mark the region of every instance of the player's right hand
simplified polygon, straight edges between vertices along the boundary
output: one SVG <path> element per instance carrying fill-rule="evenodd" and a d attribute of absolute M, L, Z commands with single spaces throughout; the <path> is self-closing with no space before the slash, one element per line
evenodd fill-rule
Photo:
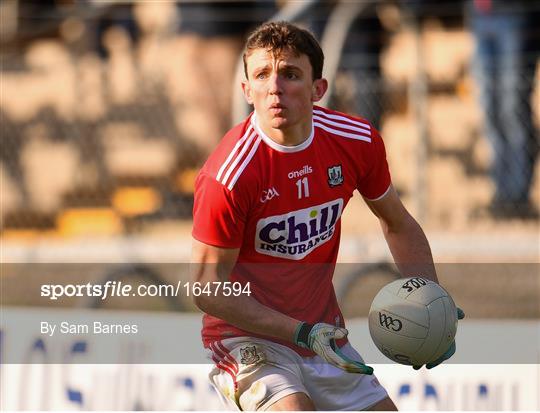
<path fill-rule="evenodd" d="M 369 374 L 373 374 L 373 368 L 362 363 L 362 362 L 353 360 L 344 355 L 338 347 L 335 340 L 345 338 L 348 333 L 347 329 L 334 326 L 324 323 L 318 323 L 314 325 L 303 322 L 297 327 L 294 342 L 301 347 L 310 349 L 331 364 L 350 373 Z"/>
<path fill-rule="evenodd" d="M 446 352 L 440 357 L 436 360 L 432 362 L 426 364 L 426 369 L 431 369 L 437 366 L 450 358 L 455 354 L 456 348 L 455 339 L 450 345 Z M 457 310 L 457 320 L 461 320 L 465 317 L 465 313 L 462 309 L 458 307 Z M 423 365 L 416 365 L 412 367 L 416 370 L 419 370 Z"/>

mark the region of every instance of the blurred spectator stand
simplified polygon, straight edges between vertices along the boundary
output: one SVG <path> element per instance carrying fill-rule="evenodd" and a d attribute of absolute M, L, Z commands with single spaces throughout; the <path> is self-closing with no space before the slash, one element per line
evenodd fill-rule
<path fill-rule="evenodd" d="M 530 1 L 476 0 L 469 0 L 467 6 L 472 32 L 475 36 L 476 50 L 474 57 L 474 71 L 480 94 L 480 100 L 484 114 L 485 134 L 491 145 L 493 153 L 491 172 L 495 187 L 495 192 L 488 210 L 497 218 L 510 218 L 514 217 L 537 218 L 539 213 L 529 200 L 529 191 L 532 183 L 535 161 L 538 150 L 537 130 L 533 123 L 531 101 L 536 65 L 540 49 L 540 37 L 537 32 L 540 13 Z"/>

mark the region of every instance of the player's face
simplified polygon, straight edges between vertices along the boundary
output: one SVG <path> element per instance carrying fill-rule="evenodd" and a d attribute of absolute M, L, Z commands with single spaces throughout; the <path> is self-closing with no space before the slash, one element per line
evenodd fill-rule
<path fill-rule="evenodd" d="M 277 55 L 265 49 L 255 49 L 247 58 L 247 68 L 248 80 L 243 83 L 243 89 L 248 103 L 253 104 L 262 127 L 285 130 L 298 126 L 304 126 L 311 127 L 312 107 L 313 102 L 319 101 L 328 87 L 325 79 L 318 79 L 314 81 L 312 75 L 312 69 L 309 59 L 306 55 L 295 56 L 292 52 L 285 50 Z"/>

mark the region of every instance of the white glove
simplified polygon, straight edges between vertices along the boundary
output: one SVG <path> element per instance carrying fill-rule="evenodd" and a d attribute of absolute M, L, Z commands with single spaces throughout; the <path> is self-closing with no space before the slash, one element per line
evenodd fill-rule
<path fill-rule="evenodd" d="M 344 328 L 337 327 L 324 323 L 318 323 L 314 325 L 303 322 L 297 327 L 295 334 L 294 342 L 301 347 L 310 349 L 331 364 L 350 373 L 368 374 L 369 375 L 373 373 L 373 368 L 362 363 L 362 362 L 353 360 L 344 355 L 337 346 L 335 340 L 344 338 L 348 335 L 348 331 Z"/>

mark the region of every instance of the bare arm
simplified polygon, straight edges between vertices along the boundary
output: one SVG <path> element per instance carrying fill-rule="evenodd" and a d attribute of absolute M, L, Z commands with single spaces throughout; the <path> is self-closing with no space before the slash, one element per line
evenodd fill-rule
<path fill-rule="evenodd" d="M 415 219 L 411 216 L 402 203 L 393 187 L 382 199 L 375 201 L 364 200 L 372 211 L 379 219 L 387 243 L 398 268 L 403 277 L 414 276 L 422 276 L 432 280 L 438 282 L 430 247 L 427 239 L 422 229 Z"/>
<path fill-rule="evenodd" d="M 221 294 L 208 296 L 203 294 L 193 299 L 198 308 L 206 313 L 226 321 L 237 327 L 250 332 L 278 338 L 292 342 L 297 327 L 300 321 L 283 314 L 259 303 L 255 298 L 242 294 L 238 296 L 225 296 Z M 193 240 L 192 255 L 192 280 L 204 285 L 217 281 L 229 281 L 229 276 L 236 262 L 239 253 L 239 249 L 227 249 L 215 247 Z"/>

